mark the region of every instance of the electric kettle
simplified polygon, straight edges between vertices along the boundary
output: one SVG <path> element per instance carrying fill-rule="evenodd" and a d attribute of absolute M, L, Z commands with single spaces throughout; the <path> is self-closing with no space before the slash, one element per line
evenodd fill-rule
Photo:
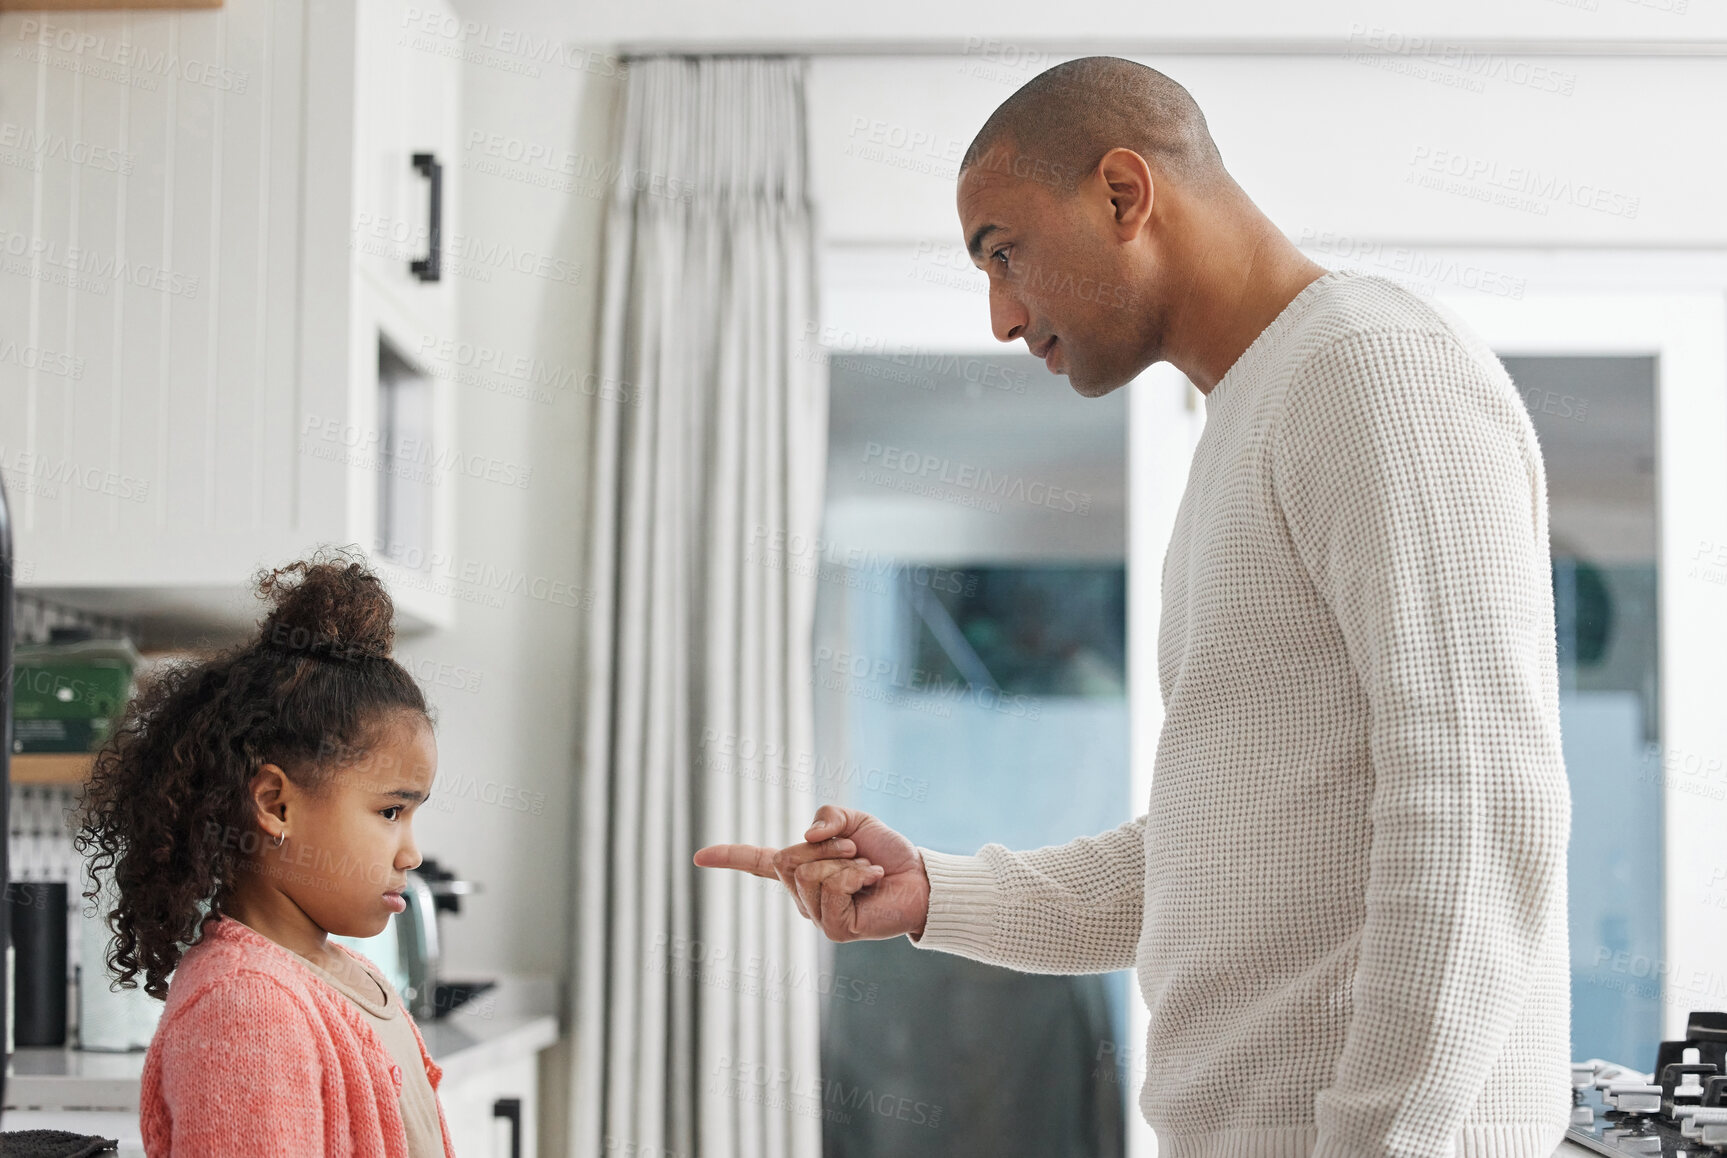
<path fill-rule="evenodd" d="M 404 1003 L 417 1021 L 434 1016 L 437 979 L 440 960 L 436 897 L 430 884 L 416 869 L 406 873 L 406 885 L 402 893 L 407 908 L 393 919 L 396 925 L 405 982 L 400 991 Z"/>

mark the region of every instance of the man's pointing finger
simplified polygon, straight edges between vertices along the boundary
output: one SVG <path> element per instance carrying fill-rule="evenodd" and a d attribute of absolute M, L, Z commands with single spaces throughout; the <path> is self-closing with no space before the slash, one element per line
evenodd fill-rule
<path fill-rule="evenodd" d="M 779 876 L 774 866 L 773 859 L 777 850 L 762 847 L 739 844 L 722 844 L 707 846 L 696 851 L 692 860 L 698 867 L 730 868 L 746 872 L 761 877 L 778 880 Z"/>
<path fill-rule="evenodd" d="M 699 867 L 731 868 L 771 879 L 783 879 L 775 866 L 775 858 L 780 857 L 788 869 L 809 860 L 834 857 L 850 857 L 855 855 L 855 844 L 847 838 L 822 842 L 818 845 L 800 844 L 781 850 L 741 844 L 724 844 L 707 846 L 696 851 L 692 860 Z"/>

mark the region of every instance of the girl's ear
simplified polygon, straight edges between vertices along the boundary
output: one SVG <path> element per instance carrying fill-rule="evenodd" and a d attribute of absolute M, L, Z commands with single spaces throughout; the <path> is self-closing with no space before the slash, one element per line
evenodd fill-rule
<path fill-rule="evenodd" d="M 267 837 L 273 838 L 283 831 L 286 819 L 287 803 L 293 788 L 292 783 L 279 766 L 266 762 L 256 771 L 249 787 L 255 818 Z"/>

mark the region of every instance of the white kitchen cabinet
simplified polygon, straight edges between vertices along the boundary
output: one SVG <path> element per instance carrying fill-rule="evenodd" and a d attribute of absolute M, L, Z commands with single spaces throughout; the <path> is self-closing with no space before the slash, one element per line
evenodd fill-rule
<path fill-rule="evenodd" d="M 429 243 L 430 184 L 411 164 L 416 152 L 437 157 L 445 232 L 459 207 L 459 59 L 438 50 L 447 38 L 409 35 L 416 21 L 454 20 L 442 0 L 231 0 L 221 10 L 0 14 L 0 405 L 0 453 L 25 585 L 74 606 L 208 627 L 245 625 L 258 614 L 247 594 L 253 574 L 327 544 L 357 544 L 378 559 L 381 491 L 391 479 L 411 534 L 397 534 L 398 553 L 419 570 L 381 560 L 406 626 L 447 624 L 454 612 L 448 587 L 425 577 L 454 550 L 453 479 L 437 465 L 451 437 L 452 380 L 423 357 L 455 334 L 454 280 L 422 281 L 407 266 Z M 407 420 L 421 462 L 389 473 L 390 416 Z M 380 383 L 380 343 L 395 347 L 385 379 L 408 385 L 389 394 Z"/>
<path fill-rule="evenodd" d="M 413 269 L 414 262 L 442 258 L 435 250 L 448 244 L 457 194 L 455 174 L 459 169 L 459 62 L 450 54 L 461 42 L 448 36 L 457 19 L 447 5 L 365 3 L 359 7 L 356 37 L 359 63 L 355 101 L 355 216 L 352 223 L 357 266 L 376 287 L 423 328 L 443 336 L 454 315 L 453 279 L 447 269 L 433 281 Z M 433 166 L 440 200 L 440 246 L 432 246 Z M 426 163 L 416 168 L 415 157 L 426 157 Z"/>
<path fill-rule="evenodd" d="M 538 1055 L 531 1053 L 456 1080 L 443 1080 L 438 1091 L 455 1154 L 463 1158 L 536 1158 L 538 1121 Z M 511 1100 L 518 1123 L 511 1120 Z M 513 1137 L 519 1150 L 512 1146 Z"/>

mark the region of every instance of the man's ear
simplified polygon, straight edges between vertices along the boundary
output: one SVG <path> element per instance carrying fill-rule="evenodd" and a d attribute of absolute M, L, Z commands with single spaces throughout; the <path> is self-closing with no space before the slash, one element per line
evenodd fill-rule
<path fill-rule="evenodd" d="M 1140 234 L 1150 216 L 1155 192 L 1155 185 L 1151 170 L 1142 156 L 1130 149 L 1118 147 L 1109 150 L 1099 162 L 1097 174 L 1105 189 L 1112 208 L 1112 226 L 1122 240 L 1130 240 Z"/>
<path fill-rule="evenodd" d="M 287 806 L 294 793 L 294 786 L 280 767 L 272 763 L 265 763 L 257 769 L 248 787 L 254 817 L 267 840 L 272 839 L 285 830 L 287 818 Z"/>

